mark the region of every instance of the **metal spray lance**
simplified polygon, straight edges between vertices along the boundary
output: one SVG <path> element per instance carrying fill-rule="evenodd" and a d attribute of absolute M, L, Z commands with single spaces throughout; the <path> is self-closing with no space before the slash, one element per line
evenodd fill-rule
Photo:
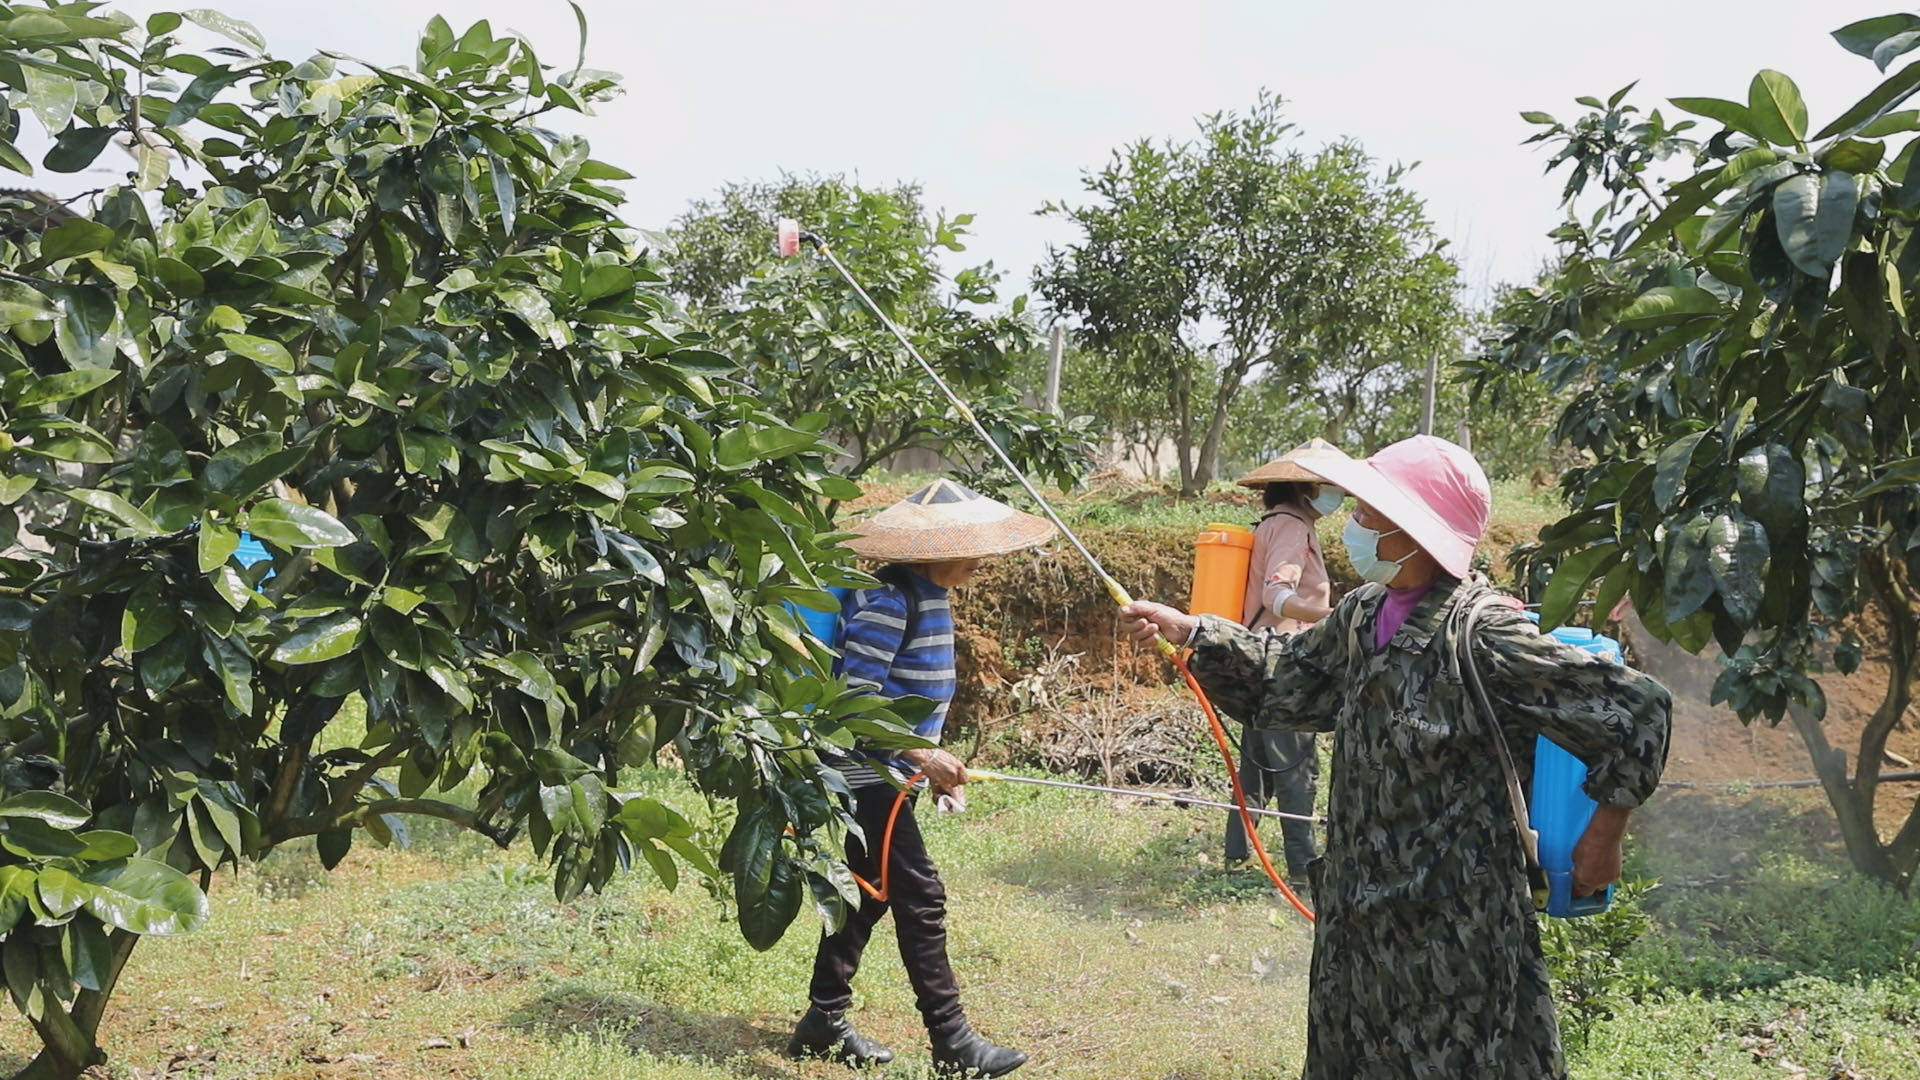
<path fill-rule="evenodd" d="M 1119 608 L 1133 604 L 1133 598 L 1099 561 L 992 436 L 970 408 L 875 301 L 819 235 L 802 229 L 795 219 L 780 219 L 777 225 L 777 249 L 780 257 L 796 257 L 803 243 L 813 246 L 834 268 L 989 449 L 1097 575 L 1105 591 Z M 1279 874 L 1259 837 L 1234 763 L 1226 733 L 1210 700 L 1172 642 L 1156 636 L 1156 648 L 1179 670 L 1208 720 L 1211 733 L 1226 762 L 1234 796 L 1234 807 L 1240 814 L 1254 854 L 1272 883 L 1298 912 L 1310 921 L 1315 917 Z"/>

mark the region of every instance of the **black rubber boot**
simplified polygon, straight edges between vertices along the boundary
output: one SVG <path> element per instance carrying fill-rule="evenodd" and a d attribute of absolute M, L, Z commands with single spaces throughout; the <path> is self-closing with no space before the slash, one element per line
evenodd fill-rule
<path fill-rule="evenodd" d="M 861 1068 L 890 1062 L 895 1055 L 888 1047 L 860 1035 L 842 1013 L 830 1013 L 811 1005 L 798 1023 L 785 1051 L 789 1058 L 819 1058 Z"/>
<path fill-rule="evenodd" d="M 932 1055 L 936 1075 L 945 1078 L 980 1077 L 988 1078 L 1002 1076 L 1013 1071 L 1028 1061 L 1028 1055 L 1023 1052 L 995 1044 L 976 1032 L 963 1020 L 951 1031 L 931 1033 Z"/>

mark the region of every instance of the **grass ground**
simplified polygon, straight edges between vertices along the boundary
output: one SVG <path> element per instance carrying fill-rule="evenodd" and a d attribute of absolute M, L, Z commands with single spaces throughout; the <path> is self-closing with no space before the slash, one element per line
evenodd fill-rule
<path fill-rule="evenodd" d="M 522 846 L 502 852 L 433 828 L 408 851 L 357 850 L 329 877 L 309 853 L 289 852 L 216 885 L 214 922 L 196 936 L 143 942 L 105 1029 L 113 1078 L 504 1078 L 508 1080 L 827 1078 L 844 1070 L 784 1062 L 777 1051 L 800 1006 L 814 934 L 805 918 L 768 954 L 751 952 L 711 896 L 691 882 L 670 895 L 642 871 L 572 906 L 553 903 L 548 876 Z M 1303 1050 L 1307 929 L 1250 875 L 1217 869 L 1215 815 L 1007 785 L 980 785 L 965 816 L 933 818 L 927 830 L 952 892 L 952 948 L 973 1016 L 985 1031 L 1036 1054 L 1026 1076 L 1199 1079 L 1296 1077 Z M 1803 808 L 1786 801 L 1711 802 L 1692 799 L 1649 807 L 1640 823 L 1633 867 L 1668 879 L 1648 900 L 1652 927 L 1625 947 L 1593 939 L 1571 943 L 1606 960 L 1612 1015 L 1570 1030 L 1577 1078 L 1814 1077 L 1908 1080 L 1920 1074 L 1920 968 L 1905 947 L 1920 931 L 1920 904 L 1839 874 L 1806 841 Z M 903 1051 L 887 1078 L 926 1076 L 914 1009 L 883 929 L 858 985 L 861 1026 Z M 25 1026 L 0 1027 L 0 1067 L 29 1048 Z M 666 773 L 640 778 L 696 814 L 703 808 Z M 1705 862 L 1746 872 L 1690 873 Z"/>

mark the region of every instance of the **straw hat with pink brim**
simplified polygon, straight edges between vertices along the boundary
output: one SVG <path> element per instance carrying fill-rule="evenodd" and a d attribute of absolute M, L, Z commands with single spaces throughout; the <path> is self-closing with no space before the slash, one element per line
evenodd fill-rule
<path fill-rule="evenodd" d="M 1001 555 L 1033 547 L 1050 540 L 1056 533 L 1053 523 L 979 494 L 951 480 L 939 479 L 848 529 L 855 534 L 845 545 L 863 557 L 901 563 L 930 563 Z"/>
<path fill-rule="evenodd" d="M 1419 435 L 1388 445 L 1364 460 L 1323 456 L 1302 459 L 1300 463 L 1324 481 L 1338 486 L 1388 519 L 1452 576 L 1463 579 L 1471 570 L 1473 553 L 1486 528 L 1491 508 L 1491 491 L 1484 472 L 1469 450 L 1432 435 Z"/>
<path fill-rule="evenodd" d="M 1319 483 L 1321 477 L 1309 471 L 1300 463 L 1302 459 L 1311 456 L 1332 456 L 1348 460 L 1347 455 L 1333 444 L 1321 438 L 1315 437 L 1289 451 L 1280 457 L 1256 468 L 1236 481 L 1239 486 L 1261 490 L 1272 483 L 1295 482 Z"/>

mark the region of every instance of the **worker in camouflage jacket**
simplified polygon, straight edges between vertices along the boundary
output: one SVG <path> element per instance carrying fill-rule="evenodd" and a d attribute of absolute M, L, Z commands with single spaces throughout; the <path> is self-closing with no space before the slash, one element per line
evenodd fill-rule
<path fill-rule="evenodd" d="M 1458 651 L 1468 607 L 1492 591 L 1469 567 L 1492 503 L 1483 472 L 1464 448 L 1430 436 L 1416 436 L 1360 461 L 1327 458 L 1310 466 L 1359 501 L 1343 539 L 1356 572 L 1373 583 L 1345 596 L 1330 616 L 1295 636 L 1256 633 L 1216 616 L 1192 617 L 1160 604 L 1137 602 L 1124 612 L 1141 640 L 1160 634 L 1192 648 L 1191 667 L 1220 710 L 1251 728 L 1333 732 L 1327 852 L 1309 868 L 1317 914 L 1311 972 L 1306 1080 L 1384 1080 L 1416 1077 L 1533 1080 L 1566 1076 L 1524 853 L 1491 725 L 1463 684 Z M 1530 772 L 1534 735 L 1546 734 L 1589 766 L 1584 788 L 1600 805 L 1574 852 L 1574 895 L 1588 895 L 1618 878 L 1625 819 L 1656 788 L 1666 757 L 1670 706 L 1667 690 L 1645 675 L 1540 634 L 1514 602 L 1485 609 L 1473 623 L 1471 653 L 1521 775 Z"/>

